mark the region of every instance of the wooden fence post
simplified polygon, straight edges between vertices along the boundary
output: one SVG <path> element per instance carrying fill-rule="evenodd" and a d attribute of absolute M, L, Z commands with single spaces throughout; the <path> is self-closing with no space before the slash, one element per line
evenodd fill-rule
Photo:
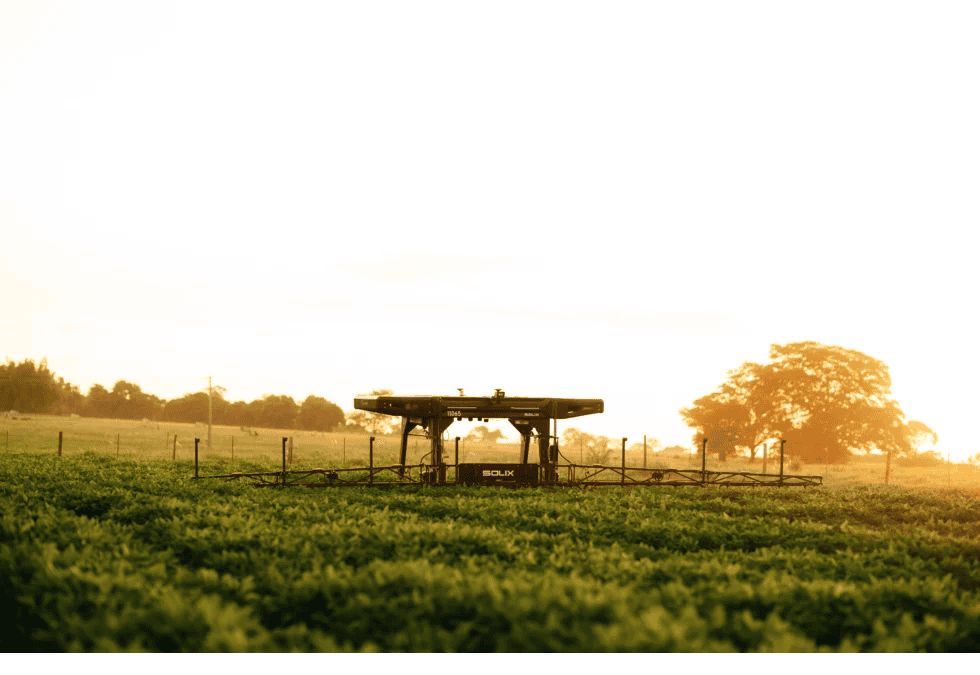
<path fill-rule="evenodd" d="M 702 484 L 706 479 L 706 447 L 708 440 L 707 438 L 703 438 L 702 447 Z"/>
<path fill-rule="evenodd" d="M 176 458 L 177 435 L 177 434 L 174 435 L 173 446 L 173 456 L 172 458 L 174 462 Z"/>
<path fill-rule="evenodd" d="M 62 457 L 62 446 L 63 432 L 59 430 L 58 445 L 58 457 Z"/>
<path fill-rule="evenodd" d="M 373 459 L 373 446 L 375 439 L 374 435 L 369 438 L 369 484 L 374 484 Z"/>
<path fill-rule="evenodd" d="M 288 438 L 286 437 L 282 437 L 282 486 L 285 487 L 286 483 L 286 454 L 287 450 L 286 446 Z"/>
<path fill-rule="evenodd" d="M 289 437 L 288 450 L 288 462 L 291 466 L 293 463 L 293 437 Z"/>
<path fill-rule="evenodd" d="M 780 482 L 781 484 L 784 476 L 784 448 L 786 441 L 785 439 L 781 439 L 780 444 Z"/>
<path fill-rule="evenodd" d="M 763 468 L 762 472 L 764 475 L 767 474 L 767 456 L 768 442 L 763 445 Z"/>
<path fill-rule="evenodd" d="M 195 454 L 195 479 L 198 478 L 198 452 L 199 438 L 194 438 Z"/>
<path fill-rule="evenodd" d="M 626 455 L 626 445 L 627 437 L 622 437 L 622 443 L 621 466 L 621 486 L 625 486 Z"/>

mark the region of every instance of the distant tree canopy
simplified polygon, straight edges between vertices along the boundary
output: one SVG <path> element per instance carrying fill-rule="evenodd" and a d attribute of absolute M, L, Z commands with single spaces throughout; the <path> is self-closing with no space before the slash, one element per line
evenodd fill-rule
<path fill-rule="evenodd" d="M 727 453 L 748 450 L 754 455 L 760 444 L 769 440 L 785 439 L 787 455 L 798 456 L 809 461 L 839 463 L 848 461 L 853 450 L 869 452 L 874 449 L 901 454 L 914 452 L 912 441 L 915 431 L 907 425 L 898 403 L 891 398 L 889 370 L 884 363 L 857 351 L 808 341 L 771 346 L 769 364 L 746 363 L 728 373 L 728 379 L 713 393 L 698 399 L 689 407 L 679 411 L 686 424 L 696 430 L 692 440 L 699 447 L 703 438 L 708 438 L 708 449 L 724 459 Z"/>
<path fill-rule="evenodd" d="M 256 426 L 283 429 L 287 429 L 293 426 L 299 412 L 299 407 L 292 397 L 281 395 L 263 395 L 262 400 L 263 404 L 257 417 Z"/>
<path fill-rule="evenodd" d="M 200 391 L 186 394 L 180 398 L 167 401 L 163 407 L 161 419 L 165 421 L 191 423 L 206 422 L 208 418 L 208 394 Z M 229 418 L 230 405 L 223 397 L 220 392 L 213 392 L 211 403 L 212 421 L 217 424 L 235 424 Z"/>
<path fill-rule="evenodd" d="M 505 436 L 501 430 L 490 430 L 486 425 L 480 425 L 475 427 L 466 435 L 465 440 L 473 442 L 493 444 L 501 440 L 505 440 Z"/>
<path fill-rule="evenodd" d="M 359 431 L 376 435 L 384 435 L 391 434 L 395 427 L 395 417 L 361 410 L 354 410 L 346 414 L 347 428 L 353 431 Z M 373 396 L 392 395 L 393 391 L 389 389 L 377 389 L 371 391 L 369 395 Z"/>
<path fill-rule="evenodd" d="M 345 423 L 345 415 L 343 409 L 321 397 L 310 395 L 303 402 L 300 407 L 296 422 L 297 427 L 304 430 L 330 431 Z"/>
<path fill-rule="evenodd" d="M 588 464 L 605 464 L 610 460 L 613 449 L 610 445 L 613 440 L 605 436 L 589 434 L 576 428 L 568 428 L 561 434 L 561 451 L 567 458 L 575 457 L 578 452 L 581 460 Z"/>
<path fill-rule="evenodd" d="M 754 409 L 756 392 L 753 388 L 759 376 L 757 364 L 746 363 L 728 373 L 729 378 L 716 392 L 698 399 L 691 408 L 685 408 L 680 411 L 685 423 L 697 429 L 692 440 L 695 446 L 700 447 L 704 438 L 708 438 L 708 448 L 723 461 L 731 454 L 737 453 L 740 448 L 747 448 L 754 459 L 756 447 L 766 438 L 766 429 L 758 423 L 758 416 Z"/>
<path fill-rule="evenodd" d="M 49 371 L 46 359 L 42 359 L 37 367 L 32 360 L 26 360 L 19 364 L 9 360 L 4 365 L 0 365 L 0 410 L 16 410 L 20 412 L 35 413 L 47 412 L 60 400 L 62 387 L 55 381 L 53 372 Z"/>
<path fill-rule="evenodd" d="M 646 441 L 646 450 L 651 453 L 656 452 L 662 448 L 662 444 L 659 440 L 648 434 Z M 642 453 L 644 448 L 644 444 L 642 440 L 633 443 L 626 449 L 631 452 L 638 452 Z"/>
<path fill-rule="evenodd" d="M 909 436 L 912 449 L 912 454 L 917 454 L 926 445 L 935 445 L 938 441 L 938 435 L 930 428 L 922 422 L 918 420 L 913 420 L 908 423 Z"/>
<path fill-rule="evenodd" d="M 155 396 L 146 394 L 136 385 L 119 379 L 110 392 L 101 385 L 96 384 L 91 387 L 81 407 L 80 412 L 93 417 L 128 419 L 159 419 L 163 401 Z"/>
<path fill-rule="evenodd" d="M 208 392 L 194 392 L 170 401 L 143 392 L 138 385 L 122 380 L 117 381 L 110 391 L 100 384 L 93 384 L 83 397 L 78 387 L 58 378 L 48 368 L 46 358 L 37 367 L 31 359 L 18 364 L 10 361 L 0 366 L 0 410 L 15 410 L 26 413 L 83 414 L 89 417 L 195 423 L 208 421 Z M 223 398 L 223 387 L 212 387 L 211 418 L 214 424 L 222 425 L 330 431 L 344 424 L 344 412 L 340 407 L 321 397 L 310 395 L 300 406 L 289 396 L 266 395 L 249 403 L 243 401 L 229 402 Z"/>
<path fill-rule="evenodd" d="M 261 427 L 282 429 L 305 428 L 299 425 L 301 407 L 289 396 L 266 395 L 249 403 L 243 401 L 231 402 L 225 400 L 219 388 L 213 388 L 211 398 L 211 418 L 214 424 L 245 427 Z M 182 397 L 165 403 L 160 419 L 172 422 L 208 422 L 208 393 L 202 391 L 186 394 Z"/>

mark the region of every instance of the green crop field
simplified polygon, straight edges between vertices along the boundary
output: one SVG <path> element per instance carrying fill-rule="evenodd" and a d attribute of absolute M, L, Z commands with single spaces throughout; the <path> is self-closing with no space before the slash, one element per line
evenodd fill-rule
<path fill-rule="evenodd" d="M 11 442 L 0 454 L 0 612 L 15 619 L 14 628 L 0 632 L 3 652 L 62 651 L 736 651 L 975 651 L 980 641 L 980 500 L 968 489 L 847 483 L 809 489 L 666 488 L 524 489 L 443 487 L 367 488 L 257 488 L 235 481 L 193 480 L 193 446 L 180 439 L 206 436 L 200 428 L 41 418 L 4 423 Z M 275 469 L 283 431 L 248 437 L 242 434 L 235 461 Z M 318 443 L 294 441 L 297 461 L 352 462 L 329 447 L 334 437 L 315 437 Z M 229 468 L 230 456 L 214 451 L 202 463 L 202 474 Z M 164 446 L 175 430 L 182 445 L 174 462 Z M 56 457 L 57 441 L 56 425 L 64 425 L 63 457 Z M 258 440 L 268 436 L 269 447 L 259 452 Z"/>

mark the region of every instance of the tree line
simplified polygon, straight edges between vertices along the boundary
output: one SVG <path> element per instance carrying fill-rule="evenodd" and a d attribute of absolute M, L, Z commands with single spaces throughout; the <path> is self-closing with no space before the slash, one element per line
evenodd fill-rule
<path fill-rule="evenodd" d="M 30 358 L 18 364 L 8 359 L 7 363 L 0 366 L 0 411 L 15 410 L 22 413 L 77 414 L 87 417 L 193 423 L 207 421 L 209 412 L 209 394 L 205 392 L 188 393 L 178 399 L 166 400 L 142 391 L 138 385 L 122 380 L 117 381 L 111 390 L 100 384 L 94 384 L 84 396 L 77 386 L 66 382 L 49 369 L 46 358 L 36 365 Z M 220 386 L 211 390 L 211 418 L 214 424 L 245 427 L 360 432 L 367 431 L 354 420 L 348 421 L 348 417 L 340 407 L 322 397 L 310 395 L 299 404 L 290 396 L 268 395 L 250 402 L 225 400 Z"/>
<path fill-rule="evenodd" d="M 724 461 L 729 454 L 748 454 L 754 459 L 766 443 L 777 449 L 779 441 L 786 440 L 786 454 L 817 463 L 846 463 L 854 452 L 882 451 L 900 457 L 915 457 L 925 445 L 939 442 L 936 433 L 920 420 L 908 420 L 890 391 L 891 379 L 886 364 L 856 350 L 809 341 L 771 346 L 769 364 L 747 362 L 728 372 L 728 377 L 716 390 L 678 411 L 687 425 L 693 429 L 692 444 L 698 448 L 706 438 L 709 451 Z M 38 366 L 30 359 L 18 364 L 10 360 L 0 367 L 0 409 L 31 413 L 78 414 L 92 417 L 193 423 L 208 420 L 208 392 L 196 392 L 168 401 L 143 392 L 139 386 L 120 379 L 111 390 L 95 383 L 84 397 L 78 387 L 54 376 L 44 358 Z M 396 434 L 395 421 L 388 416 L 355 410 L 346 414 L 335 404 L 313 394 L 299 404 L 287 396 L 267 395 L 251 402 L 225 400 L 220 386 L 211 392 L 211 418 L 216 425 Z M 563 434 L 562 446 L 589 452 L 589 461 L 601 463 L 609 458 L 616 446 L 615 440 L 570 429 Z M 481 427 L 471 433 L 471 439 L 493 443 L 503 435 Z M 372 395 L 392 394 L 390 390 L 378 389 Z M 653 438 L 649 447 L 660 447 Z"/>

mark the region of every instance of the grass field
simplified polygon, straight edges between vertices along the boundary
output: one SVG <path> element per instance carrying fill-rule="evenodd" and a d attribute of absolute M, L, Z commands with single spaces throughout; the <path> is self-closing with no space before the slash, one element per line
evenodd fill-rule
<path fill-rule="evenodd" d="M 207 449 L 207 425 L 156 423 L 43 415 L 33 415 L 30 420 L 0 419 L 0 452 L 58 452 L 58 431 L 62 432 L 62 452 L 64 456 L 88 452 L 117 456 L 126 459 L 172 459 L 174 455 L 174 436 L 178 437 L 175 457 L 183 463 L 194 461 L 194 438 L 200 438 L 199 457 L 202 474 L 220 466 L 221 472 L 237 470 L 245 463 L 281 459 L 283 437 L 293 438 L 293 468 L 354 466 L 368 463 L 368 436 L 290 430 L 256 429 L 257 437 L 237 427 L 216 426 L 212 427 L 212 448 Z M 902 467 L 892 462 L 888 484 L 913 488 L 951 489 L 980 495 L 980 467 L 959 463 L 922 468 Z M 855 457 L 849 465 L 806 464 L 793 468 L 791 461 L 786 460 L 785 473 L 823 476 L 825 485 L 885 484 L 885 458 L 875 455 Z M 460 440 L 460 462 L 516 462 L 519 458 L 518 443 L 478 444 Z M 650 452 L 647 457 L 648 468 L 683 468 L 700 467 L 701 459 L 696 453 L 669 456 Z M 708 468 L 713 470 L 763 472 L 762 459 L 736 458 L 723 463 L 709 456 Z M 380 437 L 375 440 L 375 462 L 379 465 L 397 463 L 399 438 Z M 414 437 L 409 442 L 408 464 L 418 463 L 429 450 L 427 439 Z M 579 449 L 562 447 L 562 453 L 574 463 L 586 459 Z M 642 451 L 627 453 L 627 466 L 639 467 L 643 465 Z M 779 473 L 778 455 L 767 462 L 767 473 Z M 454 441 L 450 438 L 445 445 L 449 462 L 453 459 Z M 619 450 L 611 452 L 610 463 L 618 465 L 622 459 Z"/>
<path fill-rule="evenodd" d="M 13 630 L 0 631 L 3 652 L 118 651 L 593 651 L 975 651 L 980 641 L 980 501 L 970 488 L 857 484 L 853 478 L 828 472 L 828 486 L 809 489 L 670 488 L 532 489 L 433 487 L 306 489 L 260 489 L 236 482 L 191 480 L 192 462 L 184 442 L 174 463 L 163 445 L 167 434 L 202 436 L 193 426 L 149 427 L 123 422 L 39 418 L 5 423 L 12 443 L 0 456 L 0 613 L 15 619 Z M 243 461 L 277 467 L 283 432 L 249 438 L 237 429 L 224 432 L 241 434 Z M 296 461 L 354 461 L 326 435 L 295 443 Z M 229 461 L 216 446 L 208 461 L 217 466 Z M 57 425 L 65 432 L 63 456 L 57 458 Z M 120 433 L 120 455 L 115 458 L 115 433 Z M 857 477 L 868 468 L 847 467 Z"/>

